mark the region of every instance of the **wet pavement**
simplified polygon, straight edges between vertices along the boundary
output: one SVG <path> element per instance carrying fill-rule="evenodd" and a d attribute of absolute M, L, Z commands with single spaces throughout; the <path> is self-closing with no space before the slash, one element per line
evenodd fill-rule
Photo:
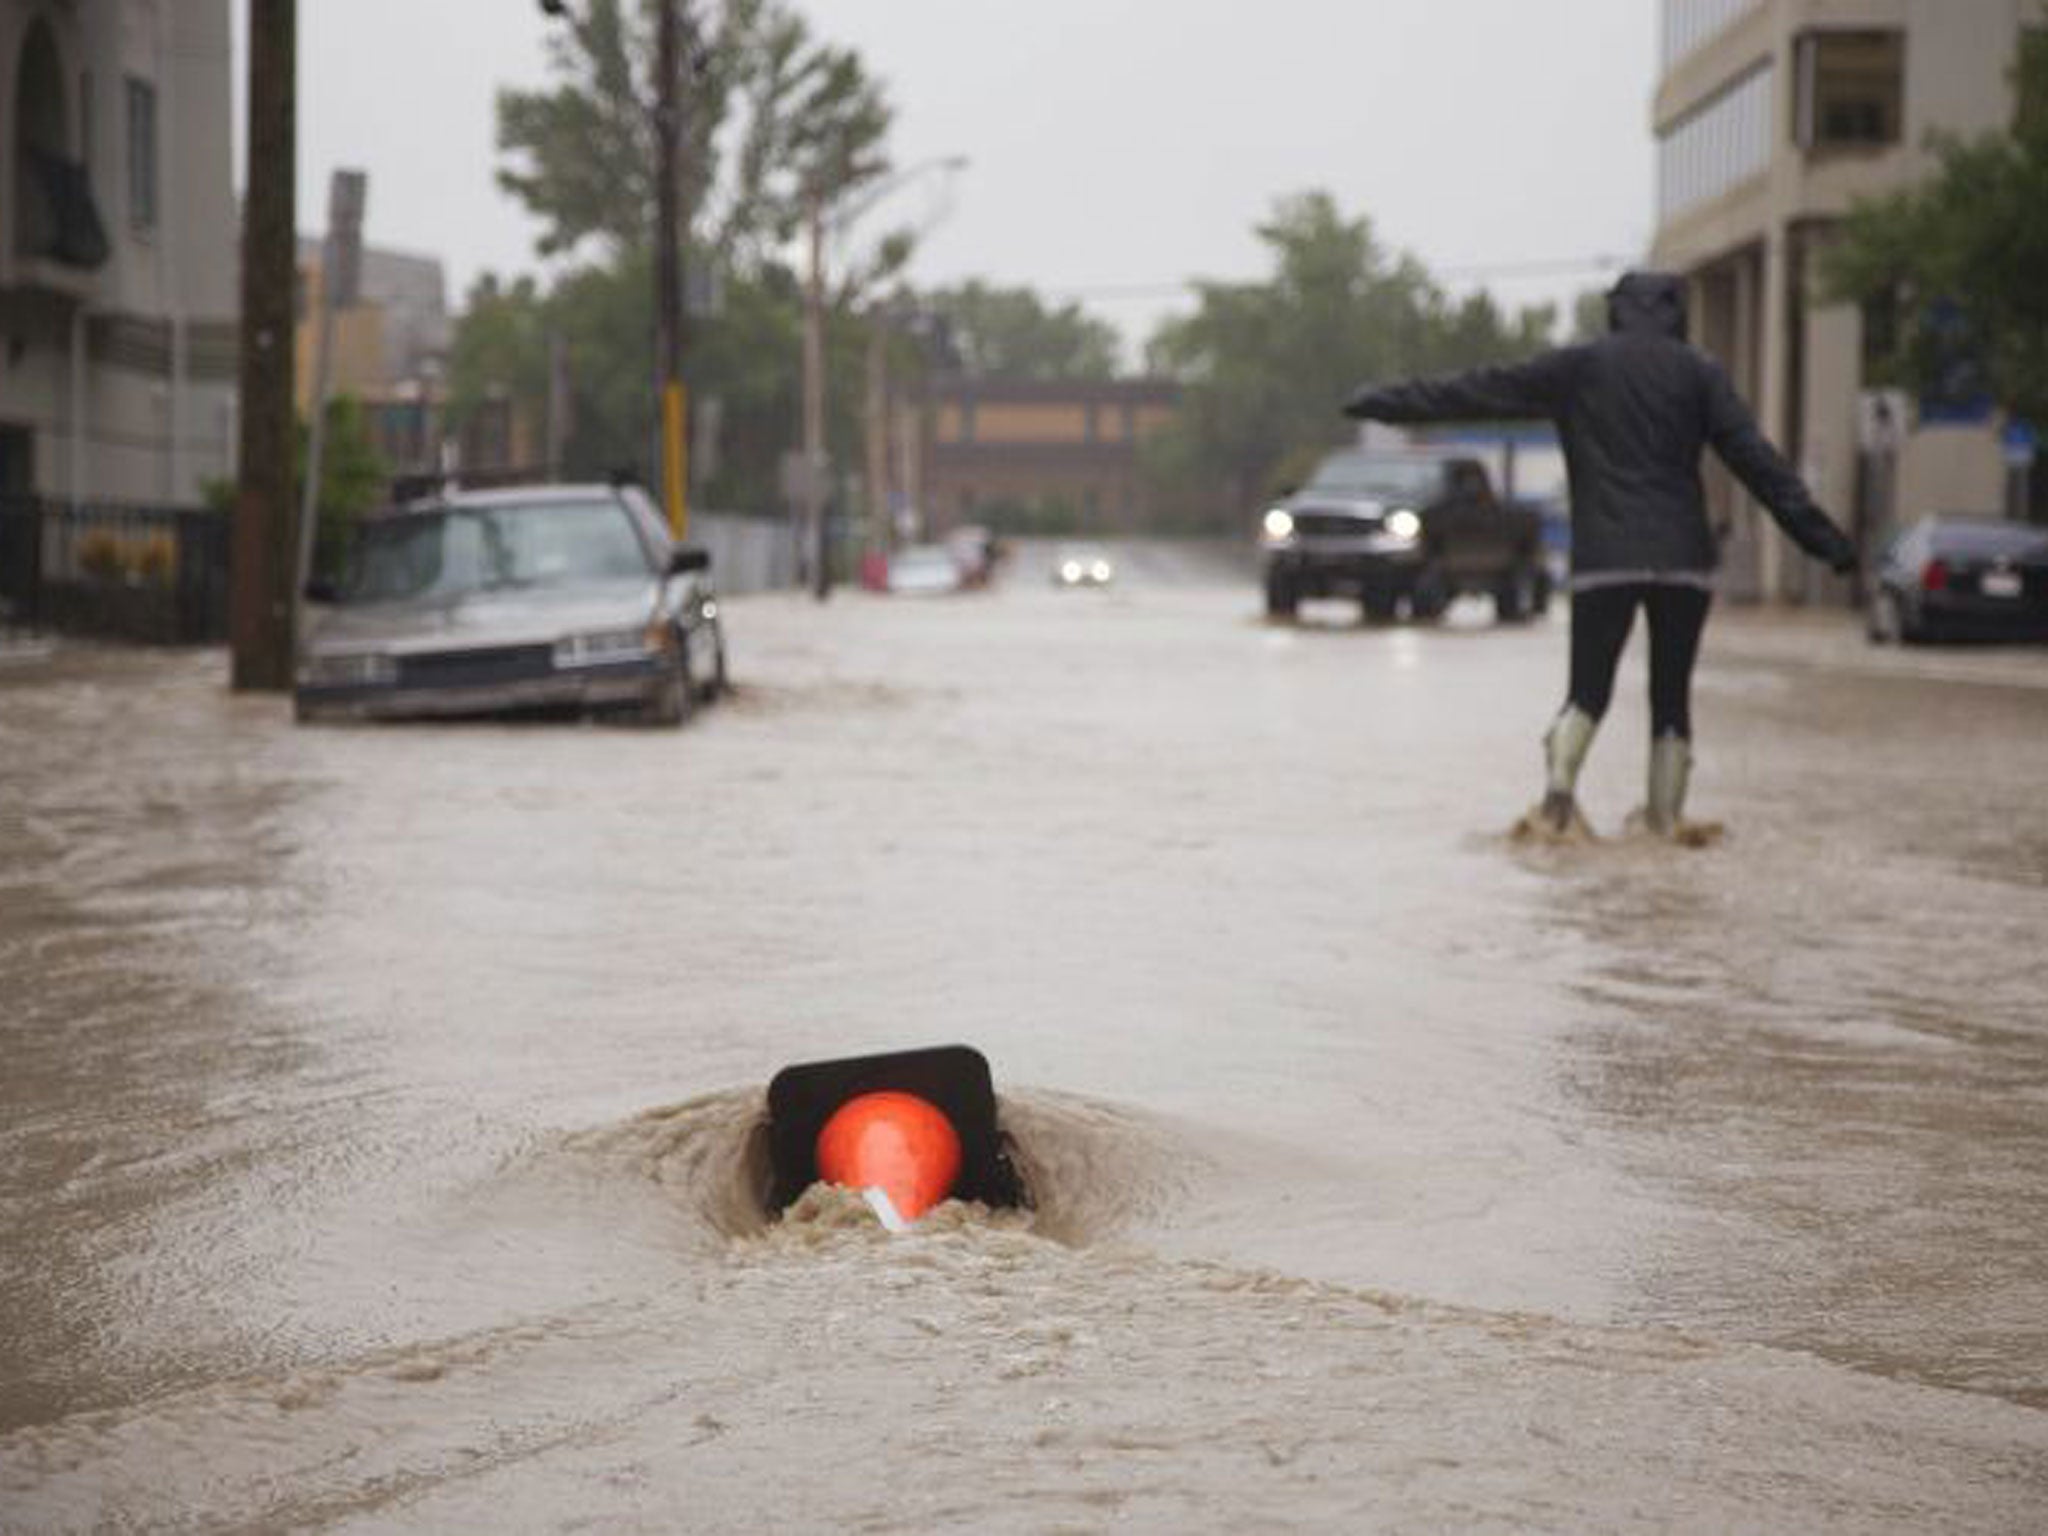
<path fill-rule="evenodd" d="M 1728 834 L 1703 851 L 1611 835 L 1590 846 L 1523 846 L 1506 835 L 1537 790 L 1537 742 L 1563 681 L 1563 619 L 1499 630 L 1481 606 L 1435 629 L 1360 628 L 1340 605 L 1267 627 L 1249 583 L 1216 580 L 1197 556 L 1128 551 L 1111 592 L 1056 593 L 1031 569 L 994 594 L 727 604 L 739 694 L 680 734 L 554 723 L 294 730 L 277 700 L 231 697 L 220 656 L 80 648 L 0 669 L 0 1529 L 2031 1530 L 2048 1504 L 2048 652 L 1874 652 L 1836 616 L 1723 614 L 1709 628 L 1696 719 L 1695 810 Z M 769 1225 L 753 1197 L 750 1136 L 776 1067 L 798 1059 L 965 1040 L 992 1062 L 1037 1209 L 1028 1215 L 945 1209 L 892 1239 L 851 1201 L 817 1197 Z M 1640 654 L 1596 745 L 1584 787 L 1594 827 L 1616 835 L 1639 794 L 1645 727 Z"/>

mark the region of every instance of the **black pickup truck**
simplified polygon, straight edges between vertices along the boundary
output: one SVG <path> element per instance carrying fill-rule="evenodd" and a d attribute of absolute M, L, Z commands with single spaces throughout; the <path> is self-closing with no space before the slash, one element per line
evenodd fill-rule
<path fill-rule="evenodd" d="M 1354 597 L 1368 620 L 1389 620 L 1403 609 L 1416 620 L 1437 617 L 1457 594 L 1491 595 L 1502 622 L 1520 622 L 1546 610 L 1550 591 L 1538 514 L 1496 498 L 1484 465 L 1475 459 L 1346 449 L 1328 454 L 1305 485 L 1265 511 L 1260 529 L 1267 614 L 1292 619 L 1304 597 Z"/>

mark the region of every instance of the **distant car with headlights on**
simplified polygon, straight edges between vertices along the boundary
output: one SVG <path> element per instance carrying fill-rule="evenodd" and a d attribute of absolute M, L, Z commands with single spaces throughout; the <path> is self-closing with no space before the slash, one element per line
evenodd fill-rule
<path fill-rule="evenodd" d="M 1547 608 L 1551 584 L 1544 554 L 1541 519 L 1530 507 L 1499 501 L 1479 460 L 1344 448 L 1324 458 L 1306 484 L 1265 511 L 1260 526 L 1266 611 L 1270 617 L 1292 619 L 1303 599 L 1339 597 L 1357 600 L 1366 619 L 1393 619 L 1403 606 L 1413 619 L 1433 618 L 1463 592 L 1490 595 L 1503 622 L 1523 621 Z"/>
<path fill-rule="evenodd" d="M 1115 577 L 1114 563 L 1105 549 L 1092 545 L 1075 545 L 1062 548 L 1057 552 L 1051 570 L 1051 576 L 1055 585 L 1063 589 L 1110 586 Z"/>
<path fill-rule="evenodd" d="M 1875 643 L 1920 643 L 1945 640 L 1999 640 L 2030 641 L 2048 639 L 2048 529 L 1991 516 L 1940 515 L 1921 518 L 1905 526 L 1889 541 L 1873 572 L 1866 621 L 1869 638 Z"/>
<path fill-rule="evenodd" d="M 674 543 L 652 502 L 634 486 L 574 485 L 442 493 L 369 518 L 360 526 L 342 580 L 308 586 L 309 615 L 296 666 L 295 706 L 299 719 L 437 717 L 567 709 L 626 714 L 650 724 L 677 725 L 726 685 L 726 646 L 706 551 Z"/>

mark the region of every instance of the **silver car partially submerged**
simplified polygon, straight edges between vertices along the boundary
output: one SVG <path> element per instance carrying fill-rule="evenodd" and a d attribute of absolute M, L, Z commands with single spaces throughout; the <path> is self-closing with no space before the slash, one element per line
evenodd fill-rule
<path fill-rule="evenodd" d="M 345 576 L 334 585 L 313 584 L 296 672 L 295 707 L 300 719 L 431 717 L 547 710 L 622 712 L 651 724 L 677 725 L 726 685 L 725 644 L 706 551 L 674 543 L 652 502 L 635 486 L 575 485 L 447 493 L 367 519 L 359 530 Z"/>

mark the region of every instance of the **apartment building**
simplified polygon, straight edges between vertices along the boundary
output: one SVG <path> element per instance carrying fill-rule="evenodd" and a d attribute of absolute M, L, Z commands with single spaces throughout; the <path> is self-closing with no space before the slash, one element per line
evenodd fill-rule
<path fill-rule="evenodd" d="M 351 395 L 361 403 L 372 439 L 393 475 L 418 476 L 443 468 L 446 363 L 452 335 L 441 259 L 366 246 L 360 253 L 355 301 L 334 313 L 328 369 L 330 396 Z M 301 236 L 297 254 L 302 304 L 296 339 L 296 407 L 302 417 L 311 416 L 323 282 L 323 241 Z M 509 405 L 481 413 L 480 429 L 510 433 L 512 414 Z M 494 464 L 513 462 L 509 440 L 501 453 L 463 461 Z"/>
<path fill-rule="evenodd" d="M 1880 397 L 1866 388 L 1866 317 L 1856 307 L 1822 302 L 1817 287 L 1817 259 L 1853 200 L 1909 185 L 1937 169 L 1926 141 L 1931 129 L 1967 135 L 2006 128 L 2013 112 L 2010 75 L 2022 27 L 2043 23 L 2041 0 L 1662 0 L 1661 71 L 1652 114 L 1658 149 L 1656 264 L 1690 278 L 1694 339 L 1722 360 L 1766 427 L 1835 515 L 1872 544 L 1899 518 L 1935 511 L 1998 511 L 2005 503 L 2007 475 L 1996 412 L 1986 401 Z M 1800 557 L 1726 476 L 1715 472 L 1709 488 L 1729 532 L 1725 578 L 1736 597 L 1836 600 L 1846 589 Z"/>
<path fill-rule="evenodd" d="M 229 0 L 0 0 L 0 293 L 0 494 L 34 494 L 68 501 L 197 504 L 204 482 L 234 475 L 237 280 L 236 215 L 232 183 Z"/>
<path fill-rule="evenodd" d="M 927 404 L 919 506 L 938 529 L 1031 509 L 1062 511 L 1088 531 L 1138 532 L 1153 521 L 1139 470 L 1142 441 L 1171 422 L 1179 404 L 1178 387 L 1163 381 L 1037 382 L 950 378 L 932 384 Z"/>

